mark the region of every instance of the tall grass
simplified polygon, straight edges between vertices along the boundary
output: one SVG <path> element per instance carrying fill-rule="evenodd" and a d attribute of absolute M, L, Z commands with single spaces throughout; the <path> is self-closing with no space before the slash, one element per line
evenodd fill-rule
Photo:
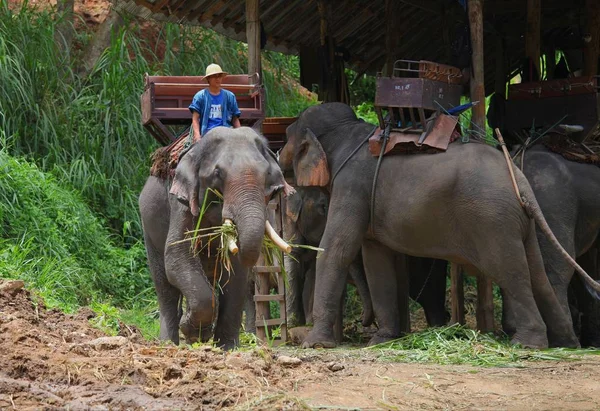
<path fill-rule="evenodd" d="M 145 299 L 153 292 L 149 275 L 146 270 L 145 251 L 141 242 L 137 242 L 127 249 L 115 245 L 115 237 L 89 209 L 75 191 L 63 188 L 57 182 L 55 177 L 41 171 L 35 166 L 9 156 L 4 150 L 0 151 L 0 277 L 22 278 L 40 291 L 49 305 L 70 309 L 89 304 L 94 300 L 108 301 L 121 306 L 130 306 Z"/>

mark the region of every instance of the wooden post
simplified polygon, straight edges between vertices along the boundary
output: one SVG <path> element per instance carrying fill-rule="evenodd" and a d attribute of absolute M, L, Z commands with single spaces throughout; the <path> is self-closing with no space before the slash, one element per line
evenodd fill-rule
<path fill-rule="evenodd" d="M 259 73 L 259 78 L 262 83 L 261 60 L 260 26 L 259 0 L 246 0 L 246 32 L 248 48 L 248 72 L 249 76 Z"/>
<path fill-rule="evenodd" d="M 471 101 L 480 101 L 472 110 L 472 127 L 481 133 L 485 133 L 485 115 L 486 111 L 485 102 L 484 71 L 483 24 L 483 0 L 468 0 L 468 11 L 471 35 L 472 53 L 472 74 L 470 86 L 471 92 Z"/>
<path fill-rule="evenodd" d="M 496 68 L 495 85 L 494 90 L 497 95 L 500 95 L 504 98 L 506 98 L 506 75 L 505 71 L 504 50 L 504 45 L 503 38 L 501 34 L 497 34 L 495 40 L 495 64 Z"/>
<path fill-rule="evenodd" d="M 472 54 L 472 70 L 473 74 L 471 78 L 471 100 L 480 102 L 473 108 L 472 121 L 472 128 L 481 133 L 485 133 L 485 116 L 486 110 L 485 97 L 484 74 L 483 13 L 483 0 L 468 0 L 468 10 L 471 34 Z M 478 321 L 478 328 L 483 331 L 489 324 L 493 324 L 493 301 L 491 297 L 492 282 L 484 277 L 478 277 L 478 320 L 482 316 L 482 321 Z"/>
<path fill-rule="evenodd" d="M 600 47 L 600 5 L 598 0 L 586 0 L 586 15 L 587 19 L 586 30 L 584 38 L 585 43 L 584 50 L 584 75 L 588 76 L 597 75 L 598 73 L 598 62 Z"/>
<path fill-rule="evenodd" d="M 386 29 L 385 34 L 386 58 L 385 67 L 385 75 L 389 77 L 393 75 L 393 67 L 394 63 L 397 59 L 397 51 L 399 47 L 401 34 L 399 21 L 400 11 L 402 4 L 396 0 L 385 0 L 385 25 Z"/>
<path fill-rule="evenodd" d="M 451 322 L 454 323 L 465 324 L 464 313 L 464 298 L 463 275 L 461 266 L 455 263 L 451 263 Z"/>
<path fill-rule="evenodd" d="M 477 325 L 478 330 L 485 332 L 490 332 L 494 330 L 494 318 L 493 295 L 492 281 L 481 275 L 477 275 L 477 294 L 478 298 L 477 303 L 477 309 L 476 313 Z"/>
<path fill-rule="evenodd" d="M 540 53 L 541 23 L 541 0 L 527 0 L 527 18 L 525 51 L 526 56 L 530 58 L 541 80 L 542 75 L 540 68 Z M 529 68 L 523 68 L 527 70 Z"/>

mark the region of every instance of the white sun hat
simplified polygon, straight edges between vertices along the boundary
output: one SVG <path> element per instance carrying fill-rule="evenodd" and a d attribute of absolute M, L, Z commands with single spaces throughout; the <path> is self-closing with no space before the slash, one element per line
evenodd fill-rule
<path fill-rule="evenodd" d="M 218 64 L 209 64 L 206 69 L 205 78 L 207 78 L 213 75 L 220 74 L 227 74 L 229 73 L 224 72 Z"/>

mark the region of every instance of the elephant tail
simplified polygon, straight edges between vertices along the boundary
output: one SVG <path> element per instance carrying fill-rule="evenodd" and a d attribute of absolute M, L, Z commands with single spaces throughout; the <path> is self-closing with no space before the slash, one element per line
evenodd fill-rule
<path fill-rule="evenodd" d="M 533 202 L 525 200 L 524 205 L 527 212 L 530 216 L 532 216 L 538 226 L 552 244 L 580 275 L 584 281 L 585 286 L 588 291 L 595 299 L 600 300 L 600 283 L 594 280 L 575 260 L 562 246 L 550 228 L 538 204 L 535 200 Z"/>

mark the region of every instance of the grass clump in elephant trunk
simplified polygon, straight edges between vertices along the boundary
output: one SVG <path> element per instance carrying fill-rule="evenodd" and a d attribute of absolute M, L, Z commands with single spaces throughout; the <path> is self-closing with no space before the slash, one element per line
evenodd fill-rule
<path fill-rule="evenodd" d="M 540 350 L 525 349 L 510 344 L 509 340 L 499 340 L 490 335 L 481 333 L 458 324 L 455 324 L 447 327 L 431 328 L 419 333 L 413 333 L 399 339 L 366 348 L 370 350 L 381 350 L 382 359 L 397 362 L 435 363 L 444 365 L 453 364 L 464 364 L 476 366 L 499 366 L 524 367 L 524 361 L 561 360 L 577 360 L 580 354 L 600 354 L 600 350 L 565 349 L 561 348 Z"/>

